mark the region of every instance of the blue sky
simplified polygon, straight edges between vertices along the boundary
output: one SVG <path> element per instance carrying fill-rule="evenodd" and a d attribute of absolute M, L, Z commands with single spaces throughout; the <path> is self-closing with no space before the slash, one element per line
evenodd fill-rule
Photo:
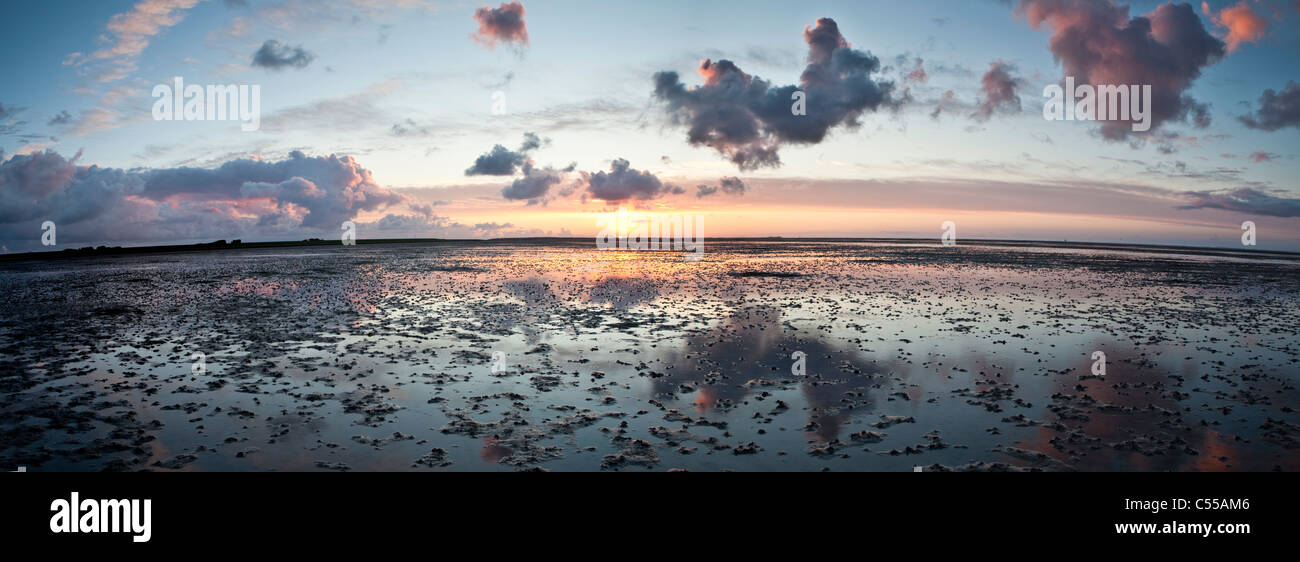
<path fill-rule="evenodd" d="M 1103 139 L 1095 123 L 1046 121 L 1041 117 L 1042 87 L 1059 82 L 1066 71 L 1050 41 L 1056 31 L 1050 24 L 1033 27 L 1018 2 L 978 1 L 841 2 L 523 1 L 528 42 L 499 42 L 493 49 L 476 39 L 475 9 L 500 7 L 499 2 L 258 1 L 143 0 L 21 3 L 8 7 L 0 31 L 11 74 L 0 86 L 0 158 L 15 169 L 50 150 L 65 161 L 44 164 L 128 171 L 146 185 L 168 175 L 139 170 L 216 169 L 224 164 L 348 156 L 347 169 L 365 169 L 373 199 L 393 202 L 347 216 L 364 224 L 405 225 L 396 230 L 361 229 L 361 237 L 400 233 L 463 237 L 587 233 L 595 227 L 589 215 L 627 202 L 648 211 L 716 214 L 719 235 L 930 235 L 937 217 L 960 216 L 966 236 L 1233 245 L 1242 220 L 1259 223 L 1261 248 L 1300 249 L 1297 197 L 1299 126 L 1290 123 L 1271 131 L 1247 127 L 1238 117 L 1258 112 L 1260 95 L 1300 79 L 1300 9 L 1291 0 L 1216 2 L 1190 7 L 1207 33 L 1225 41 L 1229 30 L 1214 20 L 1239 3 L 1267 24 L 1265 29 L 1201 68 L 1183 92 L 1208 108 L 1209 126 L 1170 120 L 1150 136 Z M 653 90 L 655 72 L 676 71 L 687 88 L 701 85 L 700 60 L 731 60 L 746 74 L 778 85 L 797 84 L 810 56 L 803 32 L 831 17 L 851 50 L 868 53 L 881 63 L 871 80 L 894 85 L 892 102 L 862 113 L 857 129 L 840 122 L 819 143 L 781 143 L 780 166 L 740 169 L 711 146 L 693 145 Z M 312 234 L 300 224 L 311 205 L 284 194 L 246 201 L 250 193 L 276 193 L 244 185 L 253 180 L 234 174 L 214 175 L 231 184 L 215 187 L 112 187 L 118 194 L 66 215 L 59 235 L 72 242 L 140 243 L 213 238 L 272 239 Z M 245 133 L 233 122 L 154 121 L 150 91 L 177 75 L 190 84 L 259 84 L 262 130 Z M 467 167 L 497 144 L 513 149 L 528 132 L 548 141 L 527 155 L 537 167 L 574 165 L 545 196 L 528 201 L 504 199 L 501 190 L 521 176 L 465 176 Z M 56 186 L 35 195 L 10 178 L 5 203 L 40 210 L 0 216 L 4 250 L 33 248 L 39 216 L 67 208 L 78 185 Z M 665 185 L 684 187 L 625 202 L 584 198 L 586 180 L 619 158 Z M 971 117 L 983 96 L 981 79 L 996 61 L 1011 69 L 1020 106 L 1002 105 L 988 121 Z M 308 65 L 272 68 L 253 66 L 253 54 L 269 39 L 311 54 Z M 716 184 L 725 176 L 742 179 L 748 191 L 698 198 L 696 185 Z M 178 229 L 190 212 L 224 216 L 198 231 Z M 1108 0 L 1034 0 L 1085 13 Z M 1153 13 L 1161 3 L 1130 2 L 1129 16 Z M 491 113 L 495 91 L 505 92 L 506 113 Z M 947 92 L 951 99 L 937 118 L 931 115 Z M 861 209 L 866 220 L 843 216 L 843 209 Z M 333 195 L 328 180 L 305 177 Z M 50 124 L 64 110 L 71 119 Z M 926 79 L 907 78 L 920 67 Z"/>

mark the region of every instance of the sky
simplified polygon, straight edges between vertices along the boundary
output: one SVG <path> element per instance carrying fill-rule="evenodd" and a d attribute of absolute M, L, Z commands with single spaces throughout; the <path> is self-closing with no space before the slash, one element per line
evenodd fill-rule
<path fill-rule="evenodd" d="M 1099 0 L 861 1 L 599 1 L 447 2 L 432 0 L 155 0 L 80 2 L 48 1 L 7 4 L 0 28 L 8 75 L 0 84 L 0 252 L 56 250 L 81 246 L 333 238 L 351 221 L 359 238 L 435 237 L 594 236 L 605 215 L 621 207 L 650 216 L 703 216 L 707 237 L 741 236 L 938 238 L 948 220 L 961 238 L 1056 240 L 1242 247 L 1243 222 L 1255 224 L 1256 249 L 1300 251 L 1300 56 L 1300 0 L 1233 0 L 1190 4 Z M 1045 87 L 1078 84 L 1151 86 L 1151 129 L 1137 132 L 1130 121 L 1048 120 Z M 173 118 L 185 111 L 157 110 L 178 76 L 186 86 L 256 86 L 258 120 Z M 47 220 L 56 227 L 56 245 L 42 245 Z"/>

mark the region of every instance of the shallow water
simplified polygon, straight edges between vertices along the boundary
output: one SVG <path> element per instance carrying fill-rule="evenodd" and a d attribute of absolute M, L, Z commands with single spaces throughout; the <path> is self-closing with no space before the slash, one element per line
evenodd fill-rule
<path fill-rule="evenodd" d="M 0 335 L 0 464 L 43 470 L 662 470 L 989 470 L 1205 471 L 1299 469 L 1300 264 L 1202 256 L 1053 248 L 749 241 L 710 243 L 702 262 L 685 261 L 682 253 L 599 251 L 581 243 L 388 245 L 236 250 L 0 264 L 3 318 Z M 1106 353 L 1105 377 L 1092 376 L 1094 350 Z"/>

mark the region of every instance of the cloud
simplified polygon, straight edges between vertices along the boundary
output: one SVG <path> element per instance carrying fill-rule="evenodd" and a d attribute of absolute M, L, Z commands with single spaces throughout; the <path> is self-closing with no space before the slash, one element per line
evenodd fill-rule
<path fill-rule="evenodd" d="M 47 123 L 48 126 L 59 126 L 71 124 L 73 120 L 72 116 L 67 110 L 62 110 L 51 118 Z"/>
<path fill-rule="evenodd" d="M 434 237 L 468 237 L 473 232 L 462 224 L 445 217 L 418 214 L 414 215 L 389 213 L 377 220 L 370 222 L 356 222 L 358 238 L 411 238 Z"/>
<path fill-rule="evenodd" d="M 550 235 L 549 231 L 516 228 L 512 223 L 482 222 L 472 225 L 463 224 L 447 217 L 397 214 L 390 213 L 378 220 L 369 223 L 361 222 L 356 223 L 359 237 L 369 236 L 379 238 L 425 238 L 429 237 L 462 239 L 469 238 L 496 237 L 504 235 L 523 236 L 535 236 Z"/>
<path fill-rule="evenodd" d="M 904 78 L 906 82 L 923 83 L 928 81 L 928 76 L 924 66 L 924 60 L 917 57 L 915 66 Z"/>
<path fill-rule="evenodd" d="M 407 207 L 419 215 L 428 218 L 435 217 L 434 207 L 451 204 L 449 201 L 437 200 L 423 203 L 417 203 L 413 201 L 408 201 Z"/>
<path fill-rule="evenodd" d="M 531 163 L 530 153 L 539 148 L 542 144 L 540 137 L 534 133 L 529 132 L 524 134 L 524 139 L 519 149 L 513 151 L 500 144 L 495 145 L 489 152 L 479 156 L 471 167 L 465 170 L 466 176 L 485 175 L 507 176 L 515 174 Z"/>
<path fill-rule="evenodd" d="M 394 136 L 404 136 L 423 137 L 432 135 L 432 129 L 426 125 L 421 125 L 412 119 L 408 118 L 402 121 L 393 125 L 390 129 L 390 133 Z"/>
<path fill-rule="evenodd" d="M 1191 192 L 1185 195 L 1191 201 L 1179 209 L 1199 209 L 1210 208 L 1237 211 L 1250 214 L 1280 217 L 1300 217 L 1300 199 L 1276 197 L 1252 188 L 1243 187 L 1230 190 Z"/>
<path fill-rule="evenodd" d="M 278 162 L 250 159 L 233 160 L 213 169 L 177 168 L 148 171 L 145 189 L 140 195 L 153 200 L 161 200 L 174 196 L 211 196 L 227 198 L 243 195 L 255 197 L 269 197 L 276 206 L 275 213 L 295 215 L 301 227 L 336 228 L 341 222 L 356 217 L 358 212 L 376 210 L 405 202 L 406 198 L 375 183 L 369 171 L 363 168 L 350 156 L 310 157 L 295 150 L 284 160 Z M 259 185 L 274 184 L 272 189 L 254 195 L 246 193 L 248 184 Z"/>
<path fill-rule="evenodd" d="M 740 179 L 736 177 L 725 177 L 720 180 L 721 184 L 721 188 L 724 193 L 739 195 L 743 195 L 748 190 L 748 186 Z"/>
<path fill-rule="evenodd" d="M 465 175 L 470 176 L 480 175 L 509 176 L 522 173 L 522 177 L 516 179 L 502 190 L 502 197 L 508 200 L 528 200 L 529 205 L 533 205 L 545 202 L 552 187 L 563 182 L 566 174 L 576 170 L 576 162 L 562 169 L 556 169 L 549 166 L 542 168 L 536 166 L 530 154 L 551 141 L 531 132 L 526 132 L 518 150 L 511 150 L 500 144 L 495 145 L 490 151 L 479 156 L 471 167 L 465 171 Z"/>
<path fill-rule="evenodd" d="M 1278 157 L 1278 154 L 1261 151 L 1255 151 L 1250 154 L 1249 158 L 1256 163 L 1269 162 Z"/>
<path fill-rule="evenodd" d="M 502 196 L 509 200 L 528 200 L 530 205 L 543 202 L 552 187 L 563 182 L 565 174 L 574 170 L 576 164 L 560 170 L 548 167 L 542 169 L 534 168 L 531 163 L 526 163 L 523 168 L 524 176 L 515 180 L 502 191 Z"/>
<path fill-rule="evenodd" d="M 1036 29 L 1046 24 L 1051 27 L 1050 50 L 1063 67 L 1065 75 L 1075 77 L 1078 84 L 1106 85 L 1147 84 L 1152 85 L 1152 133 L 1167 121 L 1183 121 L 1190 117 L 1197 126 L 1209 126 L 1208 107 L 1185 94 L 1204 68 L 1225 56 L 1225 44 L 1208 33 L 1190 5 L 1168 3 L 1157 6 L 1151 13 L 1130 18 L 1128 6 L 1097 0 L 1020 0 L 1016 12 Z M 1132 133 L 1130 121 L 1112 120 L 1100 124 L 1101 135 L 1110 140 L 1120 140 Z"/>
<path fill-rule="evenodd" d="M 799 85 L 776 86 L 758 77 L 746 74 L 731 60 L 704 60 L 697 71 L 704 77 L 704 85 L 688 88 L 672 70 L 654 74 L 654 97 L 664 102 L 673 123 L 686 126 L 691 145 L 711 147 L 743 170 L 781 166 L 778 149 L 784 144 L 818 144 L 834 126 L 857 129 L 862 114 L 889 102 L 893 83 L 873 80 L 872 74 L 881 70 L 877 57 L 851 48 L 832 19 L 820 17 L 814 26 L 805 27 L 804 36 L 809 52 Z M 792 95 L 801 90 L 806 96 L 806 115 L 794 115 Z"/>
<path fill-rule="evenodd" d="M 84 137 L 102 131 L 114 129 L 123 126 L 124 122 L 120 113 L 114 110 L 96 107 L 80 111 L 80 116 L 75 119 L 68 131 L 69 136 Z"/>
<path fill-rule="evenodd" d="M 1226 41 L 1228 53 L 1233 53 L 1242 43 L 1255 42 L 1262 38 L 1268 29 L 1268 21 L 1254 11 L 1246 2 L 1242 0 L 1235 5 L 1225 8 L 1215 15 L 1207 2 L 1202 1 L 1202 11 L 1218 26 L 1227 30 L 1224 40 Z"/>
<path fill-rule="evenodd" d="M 734 177 L 725 177 L 720 179 L 720 186 L 697 185 L 697 190 L 696 197 L 699 198 L 710 196 L 720 191 L 727 194 L 742 195 L 750 188 L 740 178 Z"/>
<path fill-rule="evenodd" d="M 506 223 L 502 224 L 494 222 L 489 222 L 485 223 L 477 223 L 473 226 L 474 230 L 488 233 L 490 235 L 508 229 L 514 228 L 513 223 Z"/>
<path fill-rule="evenodd" d="M 301 69 L 306 67 L 315 59 L 315 55 L 305 50 L 302 46 L 292 47 L 270 38 L 253 54 L 251 66 L 266 68 L 272 70 L 281 70 L 287 68 L 296 68 Z"/>
<path fill-rule="evenodd" d="M 498 8 L 483 7 L 476 10 L 472 18 L 480 25 L 478 31 L 470 36 L 474 39 L 489 48 L 494 48 L 498 42 L 508 43 L 518 45 L 526 45 L 530 42 L 525 20 L 525 7 L 518 1 L 501 4 Z"/>
<path fill-rule="evenodd" d="M 0 135 L 20 135 L 28 121 L 16 119 L 17 115 L 23 112 L 25 108 L 11 105 L 7 106 L 0 102 Z"/>
<path fill-rule="evenodd" d="M 1021 109 L 1021 100 L 1016 90 L 1025 83 L 1020 79 L 1011 75 L 1017 68 L 1009 63 L 1001 61 L 994 61 L 989 64 L 989 69 L 981 79 L 981 95 L 974 116 L 977 120 L 986 121 L 996 112 L 1018 113 Z M 940 108 L 936 108 L 935 117 Z"/>
<path fill-rule="evenodd" d="M 355 93 L 312 101 L 303 105 L 284 108 L 263 117 L 261 131 L 272 132 L 314 130 L 323 135 L 337 135 L 341 132 L 353 132 L 369 129 L 377 123 L 390 122 L 394 118 L 381 108 L 384 99 L 400 89 L 401 79 L 392 78 L 373 84 Z"/>
<path fill-rule="evenodd" d="M 534 150 L 542 146 L 543 141 L 536 133 L 526 132 L 524 135 L 524 139 L 519 150 L 522 152 L 526 152 Z"/>
<path fill-rule="evenodd" d="M 377 211 L 409 203 L 408 197 L 379 186 L 368 171 L 349 156 L 309 156 L 295 151 L 283 160 L 235 159 L 215 168 L 121 169 L 82 165 L 53 151 L 16 156 L 0 165 L 0 238 L 19 241 L 32 239 L 42 221 L 51 220 L 58 224 L 60 240 L 79 241 L 171 241 L 207 238 L 249 238 L 255 236 L 295 236 L 304 231 L 333 235 L 344 221 L 356 219 L 360 213 Z"/>
<path fill-rule="evenodd" d="M 1280 94 L 1272 89 L 1265 90 L 1259 99 L 1259 106 L 1255 114 L 1238 117 L 1240 121 L 1249 128 L 1267 131 L 1274 131 L 1288 126 L 1300 128 L 1300 84 L 1289 80 L 1286 86 Z"/>
<path fill-rule="evenodd" d="M 956 98 L 956 93 L 952 90 L 946 90 L 936 103 L 934 108 L 930 115 L 931 118 L 937 120 L 943 112 L 962 105 Z"/>
<path fill-rule="evenodd" d="M 586 196 L 608 202 L 618 202 L 630 200 L 650 200 L 675 191 L 685 191 L 670 184 L 665 184 L 657 177 L 649 171 L 640 171 L 630 168 L 630 164 L 626 159 L 618 158 L 611 163 L 609 172 L 582 172 L 581 187 L 586 190 Z"/>
<path fill-rule="evenodd" d="M 113 15 L 106 26 L 107 45 L 87 55 L 70 53 L 63 64 L 81 66 L 92 62 L 91 79 L 102 83 L 114 81 L 125 77 L 136 69 L 136 59 L 148 46 L 152 37 L 182 21 L 188 10 L 197 4 L 200 0 L 141 0 L 134 5 L 130 11 Z"/>

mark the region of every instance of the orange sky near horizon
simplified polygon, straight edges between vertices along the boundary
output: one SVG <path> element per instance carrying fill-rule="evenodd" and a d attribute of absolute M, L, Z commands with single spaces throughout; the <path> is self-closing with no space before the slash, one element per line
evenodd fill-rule
<path fill-rule="evenodd" d="M 1161 243 L 1185 240 L 1218 241 L 1217 246 L 1240 245 L 1241 223 L 1225 217 L 1222 222 L 1205 220 L 1204 214 L 1176 220 L 1153 217 L 1129 217 L 1088 214 L 938 209 L 875 209 L 762 205 L 751 204 L 724 209 L 686 207 L 677 209 L 660 201 L 651 209 L 625 208 L 630 217 L 702 216 L 706 238 L 751 237 L 939 238 L 944 221 L 954 221 L 958 239 L 1009 239 L 1136 243 Z M 492 208 L 450 209 L 447 214 L 462 224 L 489 223 L 512 224 L 514 231 L 536 229 L 538 235 L 594 237 L 617 209 L 595 206 L 586 211 L 573 208 L 540 210 L 535 207 L 502 208 L 493 204 Z M 1294 222 L 1278 218 L 1255 218 L 1262 239 L 1274 236 L 1300 239 L 1300 230 Z M 1211 210 L 1207 214 L 1229 215 L 1233 213 Z M 358 237 L 382 238 L 386 236 L 367 236 L 363 229 Z"/>

